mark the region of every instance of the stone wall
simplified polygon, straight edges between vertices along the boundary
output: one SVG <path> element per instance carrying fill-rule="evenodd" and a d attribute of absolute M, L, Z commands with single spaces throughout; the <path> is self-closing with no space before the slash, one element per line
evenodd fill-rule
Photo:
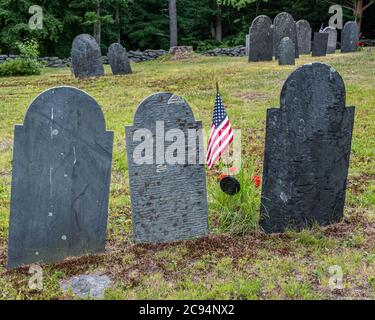
<path fill-rule="evenodd" d="M 238 47 L 230 48 L 218 48 L 207 51 L 203 53 L 202 54 L 206 56 L 229 56 L 238 57 L 245 56 L 246 54 L 246 47 L 244 46 L 236 46 Z"/>
<path fill-rule="evenodd" d="M 150 49 L 143 51 L 128 51 L 129 59 L 133 62 L 137 62 L 150 61 L 155 59 L 160 56 L 164 55 L 168 53 L 168 51 L 162 50 L 155 50 Z M 207 52 L 200 53 L 205 56 L 224 56 L 241 57 L 246 55 L 246 46 L 238 46 L 233 48 L 218 48 L 206 51 Z M 63 59 L 58 57 L 43 57 L 38 59 L 43 62 L 46 66 L 51 67 L 69 67 L 71 59 L 67 58 Z M 15 55 L 0 55 L 0 64 L 7 60 L 12 60 L 18 57 Z M 366 44 L 364 46 L 375 47 L 375 40 L 369 39 L 360 40 Z M 108 65 L 108 60 L 107 56 L 103 56 L 103 63 Z"/>

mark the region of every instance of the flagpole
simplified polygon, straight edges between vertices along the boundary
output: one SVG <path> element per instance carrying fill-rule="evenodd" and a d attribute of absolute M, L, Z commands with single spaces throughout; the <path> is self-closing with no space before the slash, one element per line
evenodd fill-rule
<path fill-rule="evenodd" d="M 220 82 L 216 81 L 216 85 L 217 95 L 219 94 L 219 83 Z"/>

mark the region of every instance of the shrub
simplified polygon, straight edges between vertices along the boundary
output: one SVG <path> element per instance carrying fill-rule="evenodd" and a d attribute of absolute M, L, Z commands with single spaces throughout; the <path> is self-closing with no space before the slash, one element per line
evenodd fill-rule
<path fill-rule="evenodd" d="M 31 39 L 26 41 L 22 43 L 16 43 L 20 53 L 20 57 L 13 60 L 6 61 L 0 65 L 0 76 L 14 76 L 35 75 L 40 74 L 41 70 L 41 65 L 38 61 L 39 50 L 38 49 L 38 44 L 36 40 Z"/>
<path fill-rule="evenodd" d="M 218 182 L 209 183 L 208 188 L 210 210 L 214 212 L 211 217 L 215 222 L 220 232 L 228 233 L 238 235 L 242 235 L 250 231 L 258 228 L 259 212 L 259 208 L 260 186 L 254 178 L 254 171 L 252 167 L 246 169 L 242 167 L 240 172 L 234 177 L 240 182 L 241 188 L 239 193 L 233 196 L 228 195 L 222 191 Z"/>

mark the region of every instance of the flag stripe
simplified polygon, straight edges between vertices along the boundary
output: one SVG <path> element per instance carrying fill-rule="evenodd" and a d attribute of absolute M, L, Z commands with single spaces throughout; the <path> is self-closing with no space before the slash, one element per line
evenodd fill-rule
<path fill-rule="evenodd" d="M 221 98 L 219 94 L 217 94 L 213 115 L 210 135 L 209 137 L 207 150 L 206 157 L 206 162 L 210 170 L 214 166 L 227 149 L 230 144 L 233 140 L 234 134 L 230 122 L 228 118 Z"/>

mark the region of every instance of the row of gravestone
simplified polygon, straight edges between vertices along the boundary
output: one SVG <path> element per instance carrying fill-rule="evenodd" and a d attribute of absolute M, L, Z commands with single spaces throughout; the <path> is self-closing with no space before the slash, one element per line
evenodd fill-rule
<path fill-rule="evenodd" d="M 329 53 L 335 53 L 337 44 L 337 29 L 330 27 L 325 28 L 323 32 L 315 33 L 313 42 L 311 41 L 312 35 L 312 30 L 308 21 L 302 20 L 296 22 L 289 13 L 284 12 L 277 15 L 273 22 L 268 16 L 262 15 L 255 18 L 251 25 L 246 45 L 248 54 L 249 62 L 266 61 L 272 61 L 273 57 L 280 60 L 280 64 L 294 64 L 294 59 L 299 57 L 300 54 L 308 54 L 312 53 L 313 56 L 323 56 Z M 357 24 L 352 21 L 346 23 L 342 32 L 342 39 L 341 50 L 343 53 L 356 51 L 359 34 Z"/>
<path fill-rule="evenodd" d="M 75 77 L 79 78 L 96 77 L 104 75 L 103 59 L 100 48 L 94 37 L 87 34 L 81 34 L 76 37 L 72 43 L 71 58 L 72 60 L 71 65 L 72 71 Z M 120 43 L 113 43 L 108 49 L 107 57 L 113 74 L 118 75 L 128 74 L 132 73 L 127 52 L 125 48 L 124 49 Z"/>
<path fill-rule="evenodd" d="M 36 262 L 54 262 L 69 257 L 105 251 L 113 140 L 113 133 L 106 131 L 105 121 L 101 108 L 92 97 L 80 90 L 70 87 L 57 87 L 45 91 L 32 102 L 25 116 L 24 124 L 15 126 L 9 235 L 8 267 L 12 268 Z M 315 222 L 324 225 L 341 220 L 343 213 L 355 108 L 347 108 L 345 102 L 345 87 L 341 76 L 330 66 L 318 62 L 300 67 L 288 77 L 282 89 L 280 108 L 269 109 L 267 115 L 260 225 L 266 233 L 282 232 L 289 227 L 301 229 Z M 208 234 L 208 216 L 205 167 L 199 160 L 203 154 L 202 121 L 196 121 L 188 104 L 180 97 L 167 93 L 157 93 L 144 100 L 135 113 L 133 126 L 126 127 L 126 138 L 132 216 L 133 236 L 136 243 L 159 243 L 200 237 Z M 175 156 L 175 152 L 194 150 L 177 162 L 165 162 L 164 156 L 168 150 Z M 183 139 L 177 144 L 179 132 Z"/>

